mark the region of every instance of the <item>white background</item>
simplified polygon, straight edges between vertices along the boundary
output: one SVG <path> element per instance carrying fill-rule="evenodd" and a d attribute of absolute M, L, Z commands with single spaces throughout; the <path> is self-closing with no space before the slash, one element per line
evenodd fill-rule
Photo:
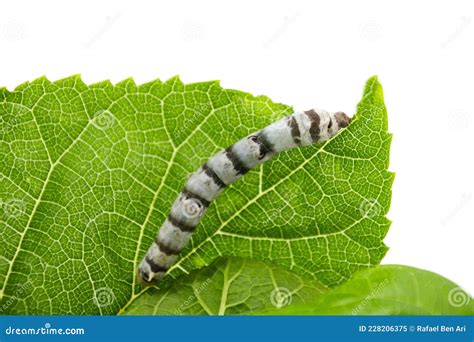
<path fill-rule="evenodd" d="M 132 75 L 138 84 L 158 78 L 164 80 L 179 73 L 184 82 L 220 79 L 223 86 L 269 96 L 275 101 L 291 105 L 297 109 L 322 108 L 353 113 L 367 78 L 376 73 L 384 87 L 386 103 L 389 111 L 389 127 L 393 135 L 390 169 L 396 173 L 390 217 L 393 223 L 385 241 L 390 249 L 383 263 L 405 264 L 434 271 L 456 282 L 474 294 L 473 254 L 474 204 L 473 192 L 474 162 L 474 5 L 468 1 L 445 1 L 443 5 L 434 1 L 326 1 L 240 1 L 76 1 L 3 1 L 0 7 L 0 84 L 11 90 L 22 82 L 44 75 L 53 80 L 80 73 L 86 83 L 110 79 L 115 83 Z"/>

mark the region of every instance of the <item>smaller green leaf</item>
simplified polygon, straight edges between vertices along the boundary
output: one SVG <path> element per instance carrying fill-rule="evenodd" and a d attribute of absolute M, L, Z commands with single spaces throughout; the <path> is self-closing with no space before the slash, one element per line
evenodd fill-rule
<path fill-rule="evenodd" d="M 347 282 L 323 295 L 318 297 L 311 303 L 293 305 L 279 310 L 268 310 L 260 312 L 264 314 L 287 315 L 470 315 L 474 314 L 474 300 L 470 295 L 453 282 L 435 273 L 411 267 L 398 265 L 383 265 L 358 272 Z"/>
<path fill-rule="evenodd" d="M 129 315 L 174 315 L 178 314 L 217 315 L 248 314 L 256 310 L 262 310 L 266 308 L 280 308 L 292 304 L 302 304 L 313 300 L 326 291 L 326 287 L 314 280 L 306 280 L 295 274 L 277 266 L 269 265 L 259 261 L 237 258 L 223 258 L 206 267 L 193 272 L 176 280 L 171 287 L 165 290 L 154 290 L 148 291 L 135 300 L 125 313 Z"/>

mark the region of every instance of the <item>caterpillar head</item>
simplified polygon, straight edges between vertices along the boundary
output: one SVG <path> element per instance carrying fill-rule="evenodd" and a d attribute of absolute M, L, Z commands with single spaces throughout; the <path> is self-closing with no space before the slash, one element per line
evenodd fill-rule
<path fill-rule="evenodd" d="M 143 285 L 149 286 L 154 285 L 158 282 L 158 280 L 162 279 L 164 275 L 164 272 L 154 272 L 152 269 L 151 265 L 147 262 L 146 258 L 144 258 L 137 269 L 137 278 L 139 282 Z"/>
<path fill-rule="evenodd" d="M 317 111 L 320 118 L 320 122 L 319 129 L 320 129 L 318 142 L 323 142 L 329 139 L 335 135 L 343 128 L 347 127 L 352 119 L 343 112 L 336 112 L 332 113 L 324 111 Z"/>
<path fill-rule="evenodd" d="M 337 125 L 337 130 L 347 127 L 351 121 L 351 118 L 344 113 L 342 112 L 337 112 L 333 114 L 334 120 L 336 121 Z"/>
<path fill-rule="evenodd" d="M 142 261 L 140 265 L 137 269 L 137 278 L 142 285 L 153 285 L 155 281 L 154 280 L 154 275 L 150 268 L 147 264 Z"/>

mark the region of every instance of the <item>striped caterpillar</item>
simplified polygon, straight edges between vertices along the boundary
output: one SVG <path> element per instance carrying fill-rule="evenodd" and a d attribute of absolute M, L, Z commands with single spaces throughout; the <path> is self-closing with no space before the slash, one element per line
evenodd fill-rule
<path fill-rule="evenodd" d="M 228 185 L 236 181 L 251 169 L 265 162 L 278 153 L 295 147 L 306 146 L 328 140 L 340 130 L 348 125 L 351 119 L 343 112 L 330 113 L 325 111 L 312 109 L 285 117 L 244 138 L 210 158 L 199 170 L 190 176 L 185 186 L 172 206 L 171 211 L 139 266 L 137 271 L 138 279 L 146 285 L 162 278 L 166 272 L 176 261 L 180 252 L 186 245 L 208 206 Z"/>

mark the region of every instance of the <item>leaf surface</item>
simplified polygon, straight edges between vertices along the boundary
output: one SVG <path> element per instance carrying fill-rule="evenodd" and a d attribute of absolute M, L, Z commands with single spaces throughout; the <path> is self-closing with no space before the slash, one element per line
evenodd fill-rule
<path fill-rule="evenodd" d="M 280 267 L 268 265 L 259 261 L 235 258 L 221 258 L 209 266 L 202 268 L 176 280 L 170 288 L 153 292 L 149 291 L 138 298 L 129 308 L 126 313 L 130 315 L 226 315 L 247 314 L 253 311 L 268 308 L 282 308 L 289 305 L 310 302 L 328 289 L 316 281 L 305 279 Z"/>
<path fill-rule="evenodd" d="M 135 270 L 188 176 L 217 151 L 292 111 L 290 107 L 272 102 L 266 97 L 221 88 L 217 81 L 184 85 L 178 78 L 137 85 L 130 79 L 113 86 L 109 81 L 86 86 L 77 75 L 53 83 L 44 78 L 20 86 L 12 92 L 2 89 L 0 93 L 0 237 L 0 311 L 9 314 L 113 314 L 121 312 L 145 291 L 136 281 Z M 379 263 L 388 248 L 382 242 L 391 223 L 384 217 L 389 208 L 393 175 L 387 171 L 391 137 L 387 132 L 387 118 L 381 86 L 375 77 L 367 83 L 356 117 L 348 128 L 324 145 L 293 150 L 278 156 L 247 175 L 224 192 L 209 208 L 192 240 L 160 286 L 165 289 L 178 277 L 210 264 L 219 256 L 233 256 L 268 261 L 327 286 L 334 286 L 346 280 L 356 271 Z M 99 301 L 104 294 L 107 305 Z"/>
<path fill-rule="evenodd" d="M 293 305 L 276 310 L 268 310 L 259 313 L 281 315 L 474 315 L 474 300 L 467 292 L 451 281 L 435 273 L 407 266 L 395 265 L 382 265 L 358 272 L 347 282 L 321 296 L 316 296 L 312 303 L 299 304 Z"/>

